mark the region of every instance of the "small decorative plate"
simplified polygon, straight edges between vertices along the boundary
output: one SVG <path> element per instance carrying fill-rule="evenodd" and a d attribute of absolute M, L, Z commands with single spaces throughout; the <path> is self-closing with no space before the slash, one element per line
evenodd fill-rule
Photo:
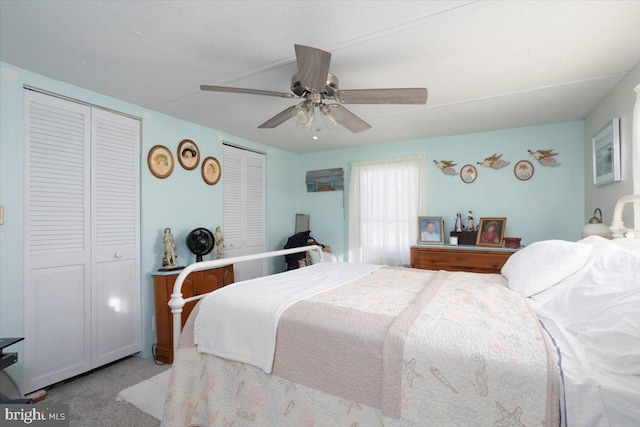
<path fill-rule="evenodd" d="M 528 180 L 533 176 L 534 172 L 534 167 L 532 163 L 526 160 L 518 161 L 514 167 L 514 173 L 517 178 L 522 181 Z"/>
<path fill-rule="evenodd" d="M 171 152 L 167 147 L 160 145 L 156 145 L 150 149 L 147 160 L 149 169 L 154 176 L 161 179 L 168 177 L 172 173 L 174 166 L 174 159 Z"/>
<path fill-rule="evenodd" d="M 476 180 L 477 176 L 477 171 L 476 167 L 470 164 L 467 164 L 461 168 L 460 173 L 460 177 L 462 181 L 468 184 L 472 183 Z"/>
<path fill-rule="evenodd" d="M 203 160 L 201 170 L 203 179 L 206 183 L 210 185 L 214 185 L 220 180 L 221 176 L 221 168 L 219 163 L 217 159 L 213 157 L 208 157 Z"/>
<path fill-rule="evenodd" d="M 179 162 L 183 168 L 189 170 L 193 170 L 198 166 L 200 159 L 200 155 L 199 150 L 195 142 L 186 138 L 185 140 L 181 141 L 178 147 L 177 151 L 177 155 Z"/>

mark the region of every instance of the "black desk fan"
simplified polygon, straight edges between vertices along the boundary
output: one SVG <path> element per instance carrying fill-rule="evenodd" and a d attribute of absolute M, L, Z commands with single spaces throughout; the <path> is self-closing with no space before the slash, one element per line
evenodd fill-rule
<path fill-rule="evenodd" d="M 213 250 L 215 243 L 215 239 L 213 233 L 209 230 L 205 228 L 196 228 L 189 233 L 186 239 L 187 246 L 192 253 L 196 255 L 196 262 L 200 262 L 203 261 L 203 255 L 207 255 Z"/>

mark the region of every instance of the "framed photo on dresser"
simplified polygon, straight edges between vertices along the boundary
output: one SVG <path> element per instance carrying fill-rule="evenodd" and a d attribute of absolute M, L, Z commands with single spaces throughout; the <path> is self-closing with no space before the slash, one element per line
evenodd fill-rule
<path fill-rule="evenodd" d="M 444 223 L 442 217 L 428 216 L 420 216 L 418 219 L 418 244 L 444 244 Z"/>
<path fill-rule="evenodd" d="M 480 246 L 503 247 L 507 218 L 501 217 L 496 218 L 480 218 L 475 245 Z"/>

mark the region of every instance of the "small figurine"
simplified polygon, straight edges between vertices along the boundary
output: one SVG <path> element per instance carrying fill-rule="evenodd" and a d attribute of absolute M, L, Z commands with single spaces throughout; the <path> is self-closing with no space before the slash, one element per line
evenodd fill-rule
<path fill-rule="evenodd" d="M 221 231 L 220 225 L 219 227 L 218 225 L 215 229 L 214 237 L 217 248 L 216 250 L 217 258 L 222 258 L 224 254 L 224 237 Z"/>
<path fill-rule="evenodd" d="M 469 231 L 476 231 L 474 223 L 473 211 L 468 211 L 466 229 L 464 230 Z"/>
<path fill-rule="evenodd" d="M 171 233 L 171 229 L 168 227 L 164 229 L 164 234 L 163 238 L 164 248 L 163 265 L 170 268 L 175 267 L 177 266 L 176 258 L 177 260 L 176 247 L 173 237 Z"/>
<path fill-rule="evenodd" d="M 463 231 L 462 220 L 462 216 L 460 212 L 458 212 L 454 223 L 454 231 L 457 232 L 461 232 Z"/>

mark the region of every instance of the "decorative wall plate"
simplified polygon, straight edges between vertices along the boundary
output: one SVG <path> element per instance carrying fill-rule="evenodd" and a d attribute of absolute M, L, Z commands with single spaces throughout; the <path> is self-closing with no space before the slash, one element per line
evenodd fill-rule
<path fill-rule="evenodd" d="M 220 180 L 221 176 L 221 168 L 219 163 L 217 159 L 213 157 L 208 157 L 203 160 L 202 165 L 201 171 L 203 179 L 206 183 L 210 185 L 214 185 Z"/>
<path fill-rule="evenodd" d="M 200 155 L 199 150 L 195 142 L 186 138 L 185 140 L 181 141 L 178 147 L 177 151 L 177 155 L 179 162 L 183 168 L 189 170 L 193 170 L 198 166 L 200 159 Z"/>
<path fill-rule="evenodd" d="M 160 145 L 156 145 L 150 149 L 147 160 L 149 169 L 154 176 L 161 179 L 168 177 L 172 173 L 174 166 L 174 159 L 171 152 L 167 147 Z"/>
<path fill-rule="evenodd" d="M 477 176 L 477 170 L 474 165 L 469 164 L 467 164 L 461 168 L 460 173 L 460 177 L 462 181 L 468 184 L 472 183 L 476 180 Z"/>
<path fill-rule="evenodd" d="M 534 172 L 534 167 L 532 163 L 526 160 L 518 161 L 514 167 L 514 173 L 517 178 L 522 181 L 528 180 L 533 176 Z"/>

